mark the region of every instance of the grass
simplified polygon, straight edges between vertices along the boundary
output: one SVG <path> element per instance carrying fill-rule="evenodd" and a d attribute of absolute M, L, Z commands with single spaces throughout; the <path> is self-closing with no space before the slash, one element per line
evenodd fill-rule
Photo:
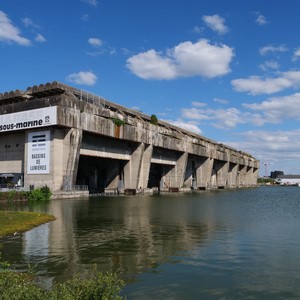
<path fill-rule="evenodd" d="M 5 211 L 0 211 L 0 237 L 1 237 L 13 234 L 16 232 L 23 232 L 31 229 L 39 225 L 55 220 L 55 216 L 35 212 Z"/>

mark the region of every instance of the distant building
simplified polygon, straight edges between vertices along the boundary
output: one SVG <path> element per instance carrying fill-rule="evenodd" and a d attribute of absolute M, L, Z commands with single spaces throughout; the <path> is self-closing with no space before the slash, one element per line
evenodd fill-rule
<path fill-rule="evenodd" d="M 277 179 L 279 175 L 280 176 L 284 175 L 284 172 L 282 171 L 273 171 L 272 173 L 271 171 L 270 178 L 276 179 L 276 177 Z"/>

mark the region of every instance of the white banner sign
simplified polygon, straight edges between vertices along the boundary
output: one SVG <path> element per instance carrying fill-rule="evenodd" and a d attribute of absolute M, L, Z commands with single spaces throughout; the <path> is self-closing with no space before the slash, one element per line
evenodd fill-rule
<path fill-rule="evenodd" d="M 9 131 L 27 129 L 48 126 L 57 124 L 57 106 L 52 106 L 54 107 L 49 107 L 20 112 L 2 115 L 0 115 L 0 132 L 5 132 Z"/>
<path fill-rule="evenodd" d="M 34 132 L 28 133 L 28 143 L 27 170 L 27 174 L 50 174 L 50 131 L 41 131 L 39 132 Z"/>

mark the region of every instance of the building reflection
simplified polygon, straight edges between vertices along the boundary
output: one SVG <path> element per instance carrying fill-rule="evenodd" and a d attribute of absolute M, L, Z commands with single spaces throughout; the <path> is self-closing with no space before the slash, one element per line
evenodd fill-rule
<path fill-rule="evenodd" d="M 182 206 L 181 200 L 172 201 L 172 199 L 157 199 L 153 197 L 116 197 L 85 200 L 66 200 L 52 201 L 49 206 L 48 212 L 56 217 L 55 221 L 37 228 L 23 235 L 23 254 L 27 260 L 36 263 L 40 277 L 50 277 L 56 281 L 68 279 L 75 274 L 88 275 L 94 268 L 98 271 L 119 272 L 130 277 L 143 271 L 155 268 L 180 252 L 187 252 L 192 251 L 206 241 L 210 231 L 214 230 L 214 223 L 204 222 L 199 221 L 199 217 L 190 205 Z"/>

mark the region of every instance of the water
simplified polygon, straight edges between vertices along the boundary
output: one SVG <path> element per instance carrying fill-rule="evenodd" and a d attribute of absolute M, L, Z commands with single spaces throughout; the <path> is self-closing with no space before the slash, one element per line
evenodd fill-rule
<path fill-rule="evenodd" d="M 49 287 L 55 282 L 65 280 L 77 273 L 87 275 L 93 270 L 118 272 L 127 283 L 122 293 L 131 299 L 300 299 L 300 187 L 261 187 L 254 189 L 248 189 L 213 191 L 205 191 L 183 194 L 173 194 L 157 196 L 143 196 L 95 198 L 88 200 L 60 200 L 32 207 L 18 206 L 22 210 L 32 210 L 51 213 L 57 217 L 56 221 L 38 227 L 26 233 L 20 234 L 0 240 L 3 259 L 15 264 L 16 268 L 20 270 L 25 269 L 29 264 L 35 268 L 42 285 Z"/>

